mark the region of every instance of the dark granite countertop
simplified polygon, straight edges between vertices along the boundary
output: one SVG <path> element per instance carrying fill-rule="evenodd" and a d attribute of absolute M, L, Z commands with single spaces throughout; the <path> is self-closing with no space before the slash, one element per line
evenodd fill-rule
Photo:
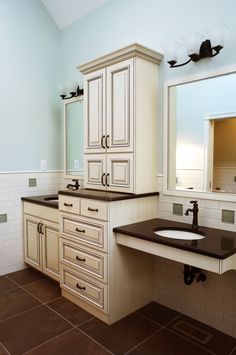
<path fill-rule="evenodd" d="M 41 205 L 48 207 L 54 208 L 58 209 L 58 195 L 56 194 L 52 194 L 54 195 L 42 195 L 38 196 L 22 197 L 21 200 L 27 202 L 33 203 Z"/>
<path fill-rule="evenodd" d="M 111 192 L 99 190 L 87 189 L 80 189 L 75 191 L 63 190 L 58 192 L 59 194 L 72 196 L 85 198 L 89 198 L 97 200 L 108 201 L 106 202 L 113 201 L 123 200 L 130 199 L 139 198 L 151 196 L 158 196 L 160 192 L 154 192 L 139 194 L 131 194 L 125 193 Z"/>
<path fill-rule="evenodd" d="M 191 241 L 192 240 L 181 240 L 162 237 L 154 233 L 155 230 L 159 228 L 166 229 L 176 228 L 191 231 L 191 225 L 184 223 L 161 219 L 153 219 L 144 221 L 114 228 L 113 231 L 119 233 L 153 242 L 176 248 L 200 254 L 220 259 L 224 259 L 236 253 L 236 232 L 234 232 L 218 229 L 199 226 L 199 232 L 205 236 L 203 239 Z"/>

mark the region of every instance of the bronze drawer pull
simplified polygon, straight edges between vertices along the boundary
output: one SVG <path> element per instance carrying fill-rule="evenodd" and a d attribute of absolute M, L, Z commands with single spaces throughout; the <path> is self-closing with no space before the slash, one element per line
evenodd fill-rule
<path fill-rule="evenodd" d="M 104 134 L 101 138 L 101 145 L 103 149 L 106 149 L 106 145 L 105 147 L 104 142 L 105 135 Z"/>
<path fill-rule="evenodd" d="M 69 207 L 73 207 L 73 204 L 69 204 L 65 202 L 64 205 L 65 206 Z"/>
<path fill-rule="evenodd" d="M 85 230 L 82 230 L 78 228 L 74 229 L 78 232 L 83 233 L 85 233 Z"/>
<path fill-rule="evenodd" d="M 105 139 L 105 144 L 108 149 L 109 149 L 108 141 L 109 137 L 109 135 L 107 135 Z"/>
<path fill-rule="evenodd" d="M 87 260 L 84 258 L 83 259 L 78 256 L 76 256 L 76 260 L 84 262 Z"/>
<path fill-rule="evenodd" d="M 76 286 L 77 288 L 82 290 L 86 290 L 86 287 L 85 286 L 81 287 L 77 282 Z"/>
<path fill-rule="evenodd" d="M 88 211 L 98 212 L 98 209 L 94 209 L 90 207 L 88 207 Z"/>

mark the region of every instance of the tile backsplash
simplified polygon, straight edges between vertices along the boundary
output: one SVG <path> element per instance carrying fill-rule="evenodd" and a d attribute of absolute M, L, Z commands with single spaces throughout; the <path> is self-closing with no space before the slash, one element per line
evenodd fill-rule
<path fill-rule="evenodd" d="M 236 271 L 232 270 L 220 275 L 206 271 L 207 281 L 198 283 L 196 282 L 188 286 L 183 283 L 183 264 L 162 258 L 156 256 L 155 261 L 154 294 L 154 300 L 162 304 L 170 307 L 187 315 L 214 327 L 236 338 Z M 236 203 L 230 202 L 225 202 L 213 200 L 197 199 L 199 204 L 199 225 L 228 230 L 232 231 L 236 231 L 236 224 L 232 223 L 222 222 L 222 210 L 233 211 L 235 215 L 236 207 Z M 158 217 L 187 223 L 191 225 L 192 220 L 192 216 L 179 216 L 173 214 L 173 204 L 178 203 L 183 205 L 183 212 L 190 207 L 190 198 L 167 196 L 162 195 L 162 177 L 158 177 L 158 191 L 160 191 L 160 195 L 158 199 Z"/>
<path fill-rule="evenodd" d="M 0 215 L 7 215 L 7 221 L 4 223 L 0 223 L 0 275 L 16 271 L 25 267 L 23 253 L 23 213 L 21 197 L 45 194 L 57 193 L 58 190 L 62 188 L 64 183 L 61 172 L 39 172 L 33 173 L 0 173 Z M 37 187 L 29 187 L 29 179 L 37 179 Z"/>

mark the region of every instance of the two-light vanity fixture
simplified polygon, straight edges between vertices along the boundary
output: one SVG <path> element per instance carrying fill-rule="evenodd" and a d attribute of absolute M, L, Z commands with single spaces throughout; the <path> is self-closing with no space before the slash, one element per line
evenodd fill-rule
<path fill-rule="evenodd" d="M 204 40 L 204 38 L 200 33 L 196 33 L 181 40 L 182 44 L 176 41 L 170 45 L 162 46 L 165 52 L 166 57 L 169 64 L 171 68 L 183 66 L 187 64 L 192 61 L 197 63 L 200 59 L 208 57 L 213 57 L 219 54 L 219 53 L 224 46 L 224 42 L 226 34 L 228 31 L 228 26 L 222 23 L 206 28 L 205 31 L 209 38 Z M 189 58 L 185 63 L 177 64 L 177 60 L 179 51 L 182 45 L 186 46 L 186 50 Z"/>
<path fill-rule="evenodd" d="M 74 82 L 68 85 L 60 85 L 59 88 L 59 94 L 62 99 L 63 100 L 68 99 L 82 95 L 83 95 L 84 91 L 82 88 L 81 90 L 77 82 Z"/>

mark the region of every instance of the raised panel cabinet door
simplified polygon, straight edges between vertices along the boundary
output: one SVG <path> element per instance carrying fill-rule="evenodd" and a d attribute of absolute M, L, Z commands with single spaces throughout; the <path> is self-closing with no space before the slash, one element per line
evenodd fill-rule
<path fill-rule="evenodd" d="M 85 76 L 84 82 L 85 92 L 84 96 L 85 112 L 85 152 L 100 152 L 105 151 L 105 136 L 106 126 L 105 128 L 106 120 L 106 109 L 105 104 L 106 100 L 105 95 L 106 91 L 105 84 L 105 78 L 106 74 L 105 69 L 101 69 Z"/>
<path fill-rule="evenodd" d="M 25 214 L 24 217 L 24 244 L 25 262 L 30 265 L 39 270 L 42 271 L 41 244 L 40 226 L 41 221 L 39 218 L 29 215 Z"/>
<path fill-rule="evenodd" d="M 43 272 L 54 279 L 59 281 L 59 224 L 53 222 L 42 220 L 43 223 L 42 228 L 42 244 L 43 266 Z"/>
<path fill-rule="evenodd" d="M 109 152 L 130 152 L 134 150 L 133 141 L 134 99 L 134 59 L 130 59 L 108 67 L 107 70 L 107 129 L 105 143 Z"/>
<path fill-rule="evenodd" d="M 106 171 L 106 155 L 104 154 L 100 154 L 93 155 L 89 154 L 85 154 L 85 159 L 84 157 L 85 165 L 85 180 L 84 184 L 85 188 L 92 188 L 102 190 L 106 189 L 105 181 Z"/>
<path fill-rule="evenodd" d="M 108 187 L 106 188 L 110 191 L 115 191 L 124 192 L 135 193 L 134 188 L 134 162 L 132 153 L 127 153 L 125 154 L 107 154 L 107 171 L 106 180 Z"/>

